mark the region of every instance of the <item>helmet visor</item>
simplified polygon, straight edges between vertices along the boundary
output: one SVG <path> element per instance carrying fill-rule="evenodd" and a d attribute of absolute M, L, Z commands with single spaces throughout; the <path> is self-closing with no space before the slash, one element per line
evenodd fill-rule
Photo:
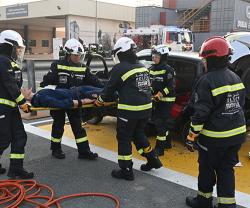
<path fill-rule="evenodd" d="M 25 46 L 13 46 L 12 54 L 11 58 L 12 57 L 19 66 L 19 68 L 22 68 L 22 64 L 24 56 L 25 50 Z"/>

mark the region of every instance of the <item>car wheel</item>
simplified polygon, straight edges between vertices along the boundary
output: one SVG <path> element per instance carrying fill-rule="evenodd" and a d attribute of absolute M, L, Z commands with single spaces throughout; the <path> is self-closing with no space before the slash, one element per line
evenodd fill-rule
<path fill-rule="evenodd" d="M 101 116 L 96 116 L 86 122 L 89 124 L 97 125 L 98 124 L 103 120 L 103 116 L 99 115 Z"/>
<path fill-rule="evenodd" d="M 187 139 L 187 135 L 189 134 L 190 125 L 190 121 L 186 121 L 183 125 L 182 127 L 181 136 L 182 140 L 184 143 L 185 144 Z"/>

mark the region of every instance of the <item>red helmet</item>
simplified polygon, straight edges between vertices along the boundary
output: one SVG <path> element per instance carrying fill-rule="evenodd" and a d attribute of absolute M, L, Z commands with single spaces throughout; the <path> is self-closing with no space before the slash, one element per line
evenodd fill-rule
<path fill-rule="evenodd" d="M 215 37 L 210 38 L 203 42 L 203 43 L 200 50 L 199 55 L 201 57 L 206 58 L 214 56 L 216 57 L 220 57 L 227 56 L 232 54 L 232 49 L 230 45 L 224 38 L 219 36 L 215 36 Z"/>

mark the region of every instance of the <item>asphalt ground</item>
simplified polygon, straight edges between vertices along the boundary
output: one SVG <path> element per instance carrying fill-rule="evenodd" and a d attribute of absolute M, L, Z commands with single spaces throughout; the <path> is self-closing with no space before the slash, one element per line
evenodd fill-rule
<path fill-rule="evenodd" d="M 44 183 L 52 187 L 56 193 L 56 197 L 77 193 L 88 192 L 101 192 L 116 195 L 120 200 L 121 204 L 121 208 L 186 208 L 185 201 L 185 197 L 189 195 L 195 196 L 197 183 L 196 178 L 187 176 L 166 168 L 152 171 L 148 174 L 138 170 L 143 161 L 133 158 L 134 164 L 135 181 L 118 180 L 111 177 L 110 173 L 112 169 L 117 168 L 117 156 L 115 152 L 103 149 L 97 146 L 91 146 L 92 150 L 99 152 L 100 158 L 96 161 L 87 161 L 77 159 L 77 151 L 75 148 L 74 140 L 64 136 L 63 141 L 64 144 L 63 149 L 66 154 L 66 159 L 60 160 L 53 158 L 49 149 L 50 144 L 49 140 L 50 132 L 29 124 L 25 124 L 26 131 L 28 132 L 28 142 L 26 148 L 25 168 L 30 171 L 34 171 L 36 175 L 35 179 L 40 183 Z M 82 207 L 89 208 L 105 208 L 114 207 L 111 201 L 103 198 L 87 197 L 89 198 L 69 200 L 63 203 L 63 207 L 72 208 L 78 208 Z M 6 150 L 2 158 L 2 165 L 8 168 L 8 150 Z M 1 175 L 0 180 L 7 179 L 6 176 Z M 192 183 L 192 188 L 188 188 L 187 183 Z M 249 205 L 243 207 L 250 207 L 250 202 Z M 244 197 L 240 201 L 244 201 Z M 24 206 L 26 208 L 30 206 Z"/>

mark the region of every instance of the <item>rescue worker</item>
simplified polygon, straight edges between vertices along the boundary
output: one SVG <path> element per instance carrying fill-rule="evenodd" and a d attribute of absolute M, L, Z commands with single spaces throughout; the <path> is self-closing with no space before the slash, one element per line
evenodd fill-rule
<path fill-rule="evenodd" d="M 152 59 L 154 63 L 150 69 L 151 88 L 153 96 L 153 114 L 152 118 L 155 124 L 157 132 L 155 151 L 159 156 L 164 156 L 164 148 L 172 148 L 171 142 L 171 138 L 168 137 L 170 126 L 169 121 L 171 118 L 170 112 L 173 105 L 175 101 L 175 73 L 174 69 L 167 65 L 167 58 L 169 54 L 169 48 L 164 45 L 157 45 L 152 50 Z"/>
<path fill-rule="evenodd" d="M 198 147 L 199 155 L 198 161 L 199 163 L 198 192 L 196 197 L 186 197 L 186 204 L 193 208 L 213 208 L 212 198 L 213 188 L 216 183 L 217 187 L 217 192 L 218 208 L 236 208 L 235 191 L 235 179 L 233 166 L 238 162 L 235 160 L 242 144 L 245 140 L 245 136 L 246 128 L 243 108 L 245 100 L 245 88 L 240 78 L 233 72 L 228 69 L 229 57 L 232 50 L 228 42 L 223 37 L 213 37 L 203 42 L 200 52 L 200 56 L 206 60 L 207 68 L 208 72 L 201 77 L 198 84 L 195 89 L 194 115 L 191 118 L 191 125 L 189 134 L 187 137 L 187 146 L 190 151 L 194 151 L 194 143 L 196 142 Z"/>
<path fill-rule="evenodd" d="M 139 63 L 135 51 L 136 45 L 132 39 L 126 37 L 122 37 L 115 43 L 113 52 L 115 56 L 117 55 L 120 62 L 113 67 L 110 79 L 103 91 L 96 101 L 96 106 L 102 106 L 105 102 L 109 101 L 115 92 L 118 91 L 119 99 L 117 117 L 117 130 L 118 152 L 118 161 L 120 169 L 113 170 L 111 174 L 114 178 L 129 180 L 134 180 L 132 156 L 132 149 L 131 142 L 133 141 L 139 153 L 143 156 L 147 158 L 147 163 L 140 166 L 142 171 L 149 171 L 154 168 L 158 169 L 163 165 L 155 154 L 144 132 L 146 125 L 151 114 L 152 105 L 151 98 L 149 72 L 143 64 Z"/>
<path fill-rule="evenodd" d="M 66 57 L 62 60 L 56 61 L 51 64 L 50 70 L 43 78 L 43 82 L 41 82 L 40 87 L 44 87 L 48 85 L 56 85 L 56 89 L 69 89 L 83 85 L 89 85 L 99 87 L 103 87 L 100 83 L 90 71 L 90 69 L 81 63 L 81 59 L 84 55 L 84 51 L 83 47 L 78 40 L 74 39 L 69 39 L 65 44 L 64 49 L 66 52 Z M 82 127 L 81 110 L 80 108 L 77 109 L 61 110 L 57 110 L 51 111 L 51 115 L 54 121 L 53 121 L 51 137 L 51 144 L 52 156 L 58 159 L 64 159 L 65 155 L 61 147 L 61 141 L 64 130 L 65 118 L 65 113 L 67 113 L 72 130 L 74 134 L 78 150 L 78 159 L 86 159 L 95 160 L 99 155 L 90 151 L 89 144 L 85 129 Z M 83 106 L 79 98 L 79 107 Z"/>
<path fill-rule="evenodd" d="M 22 76 L 21 69 L 17 63 L 21 64 L 23 58 L 25 47 L 21 35 L 15 31 L 11 30 L 6 30 L 1 32 L 0 37 L 0 127 L 0 156 L 3 154 L 4 150 L 8 148 L 11 144 L 10 159 L 10 163 L 9 170 L 7 174 L 9 177 L 14 178 L 29 179 L 34 177 L 34 173 L 26 171 L 23 167 L 24 154 L 27 137 L 18 107 L 19 106 L 22 111 L 26 113 L 30 112 L 28 104 L 21 93 L 20 89 L 22 85 Z M 0 174 L 5 173 L 6 169 L 0 166 Z"/>

